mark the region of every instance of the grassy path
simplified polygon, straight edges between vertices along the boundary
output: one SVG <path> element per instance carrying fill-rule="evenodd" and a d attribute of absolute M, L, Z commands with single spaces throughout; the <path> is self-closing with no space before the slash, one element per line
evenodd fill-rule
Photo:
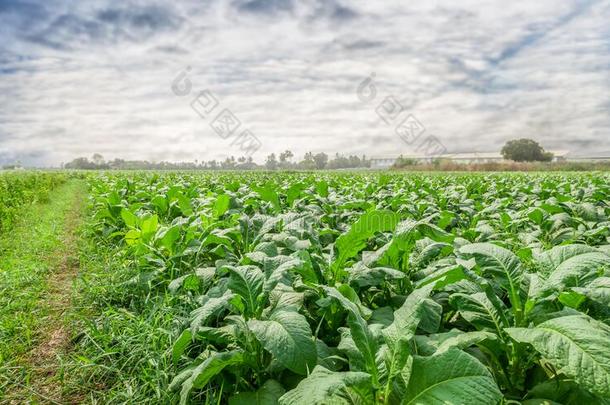
<path fill-rule="evenodd" d="M 37 403 L 77 403 L 79 398 L 67 398 L 62 395 L 59 356 L 70 346 L 70 332 L 65 314 L 71 306 L 72 282 L 79 269 L 79 258 L 77 242 L 86 196 L 86 189 L 83 181 L 71 180 L 50 194 L 50 202 L 29 207 L 12 231 L 0 236 L 0 404 Z"/>

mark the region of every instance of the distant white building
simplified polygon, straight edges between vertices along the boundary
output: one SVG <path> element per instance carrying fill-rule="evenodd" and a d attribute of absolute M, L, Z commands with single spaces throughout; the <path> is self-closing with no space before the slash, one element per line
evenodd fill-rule
<path fill-rule="evenodd" d="M 610 153 L 606 153 L 608 154 L 602 154 L 587 156 L 571 156 L 566 160 L 573 162 L 605 162 L 610 161 Z"/>
<path fill-rule="evenodd" d="M 436 159 L 457 163 L 468 164 L 501 162 L 506 161 L 499 152 L 472 152 L 468 153 L 463 153 L 445 154 L 436 156 L 414 155 L 402 155 L 402 159 L 411 159 L 420 163 L 428 163 Z M 391 167 L 397 160 L 401 156 L 378 156 L 370 158 L 372 169 L 386 169 Z M 570 151 L 560 150 L 550 151 L 553 155 L 553 162 L 566 161 Z"/>
<path fill-rule="evenodd" d="M 382 169 L 389 168 L 395 163 L 398 158 L 399 157 L 391 156 L 377 156 L 375 157 L 371 157 L 370 160 L 370 168 L 373 169 Z"/>

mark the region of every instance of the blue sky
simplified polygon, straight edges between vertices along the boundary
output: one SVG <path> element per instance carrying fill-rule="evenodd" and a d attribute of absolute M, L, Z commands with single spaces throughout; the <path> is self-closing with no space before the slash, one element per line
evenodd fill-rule
<path fill-rule="evenodd" d="M 610 0 L 464 1 L 215 0 L 181 1 L 0 1 L 0 164 L 17 160 L 34 165 L 53 165 L 97 152 L 107 157 L 158 160 L 210 160 L 240 154 L 237 148 L 214 131 L 189 105 L 199 92 L 207 90 L 241 122 L 240 130 L 247 129 L 261 141 L 254 158 L 260 161 L 269 153 L 290 149 L 299 155 L 309 150 L 374 155 L 416 153 L 414 146 L 405 144 L 374 110 L 386 96 L 393 96 L 426 127 L 426 134 L 436 136 L 450 152 L 498 150 L 508 138 L 525 137 L 537 139 L 548 149 L 567 149 L 578 155 L 610 151 Z M 377 98 L 368 103 L 360 101 L 355 89 L 373 72 Z M 173 93 L 172 82 L 187 68 L 192 91 L 184 97 Z"/>

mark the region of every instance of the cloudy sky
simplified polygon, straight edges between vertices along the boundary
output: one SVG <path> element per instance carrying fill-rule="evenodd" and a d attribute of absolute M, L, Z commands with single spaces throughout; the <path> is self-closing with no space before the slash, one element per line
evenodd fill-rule
<path fill-rule="evenodd" d="M 414 117 L 426 128 L 423 136 L 435 136 L 449 152 L 498 150 L 508 138 L 533 137 L 549 149 L 567 149 L 579 155 L 610 151 L 610 0 L 462 1 L 233 0 L 155 1 L 0 0 L 0 164 L 18 160 L 31 165 L 52 165 L 98 152 L 107 157 L 157 160 L 210 160 L 240 154 L 239 136 L 246 130 L 261 143 L 253 158 L 260 161 L 269 153 L 290 149 L 299 155 L 309 150 L 374 155 L 417 153 L 417 142 L 405 143 L 394 131 L 405 113 Z M 399 102 L 404 111 L 394 120 L 383 120 L 376 111 L 388 96 Z M 225 108 L 240 124 L 232 135 L 221 125 L 220 136 L 210 125 Z M 200 115 L 190 105 L 203 92 L 208 103 L 198 103 L 211 111 Z M 373 81 L 362 88 L 361 82 L 372 75 Z M 369 92 L 359 98 L 358 87 Z"/>

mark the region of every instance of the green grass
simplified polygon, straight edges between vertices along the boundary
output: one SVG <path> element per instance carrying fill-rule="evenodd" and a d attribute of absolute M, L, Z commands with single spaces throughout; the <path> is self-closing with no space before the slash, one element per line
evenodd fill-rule
<path fill-rule="evenodd" d="M 76 194 L 84 192 L 84 185 L 82 181 L 72 180 L 51 192 L 48 203 L 34 205 L 24 210 L 13 228 L 0 236 L 0 401 L 13 390 L 27 387 L 31 372 L 25 363 L 28 352 L 39 343 L 41 332 L 45 327 L 51 310 L 44 303 L 48 288 L 47 277 L 62 260 L 62 248 L 67 231 L 66 220 L 72 213 Z"/>
<path fill-rule="evenodd" d="M 169 295 L 151 295 L 142 290 L 142 295 L 134 300 L 133 289 L 129 282 L 138 272 L 131 262 L 124 260 L 124 256 L 119 249 L 103 243 L 92 235 L 86 235 L 81 241 L 80 252 L 81 275 L 76 282 L 78 291 L 71 316 L 76 325 L 74 329 L 82 331 L 75 339 L 75 345 L 69 356 L 63 359 L 62 372 L 65 376 L 65 391 L 71 395 L 87 397 L 85 402 L 97 404 L 118 403 L 158 404 L 171 402 L 170 393 L 160 387 L 166 387 L 173 378 L 171 360 L 168 349 L 179 331 L 175 320 L 177 313 L 176 297 Z M 92 224 L 86 224 L 85 229 L 92 229 Z"/>

